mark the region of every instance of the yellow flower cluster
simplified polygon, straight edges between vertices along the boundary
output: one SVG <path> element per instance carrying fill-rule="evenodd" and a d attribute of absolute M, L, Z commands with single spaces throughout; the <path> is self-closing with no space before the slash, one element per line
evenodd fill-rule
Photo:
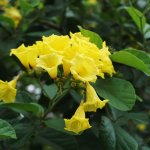
<path fill-rule="evenodd" d="M 12 49 L 10 55 L 15 55 L 26 68 L 27 69 L 43 68 L 44 70 L 48 72 L 51 78 L 56 79 L 57 77 L 57 69 L 59 65 L 63 65 L 64 76 L 67 76 L 68 74 L 72 74 L 75 79 L 78 80 L 85 82 L 95 82 L 97 78 L 97 76 L 104 78 L 104 73 L 107 73 L 111 75 L 115 72 L 111 61 L 109 57 L 110 53 L 107 48 L 105 42 L 103 43 L 103 47 L 104 48 L 100 49 L 94 44 L 89 41 L 89 38 L 85 37 L 79 32 L 80 33 L 70 34 L 71 38 L 68 37 L 70 36 L 60 36 L 54 35 L 47 37 L 43 37 L 43 41 L 38 41 L 34 44 L 31 46 L 26 47 L 22 45 L 16 49 Z"/>
<path fill-rule="evenodd" d="M 94 89 L 89 82 L 95 82 L 98 76 L 104 79 L 104 74 L 106 73 L 112 76 L 113 73 L 115 73 L 112 63 L 109 57 L 110 53 L 107 46 L 105 42 L 103 42 L 103 46 L 100 50 L 95 44 L 91 43 L 89 38 L 83 36 L 80 32 L 73 34 L 71 32 L 70 36 L 62 36 L 52 35 L 48 37 L 42 37 L 42 41 L 38 41 L 34 44 L 32 46 L 28 46 L 22 45 L 16 49 L 12 49 L 10 55 L 15 55 L 19 59 L 22 64 L 27 70 L 40 68 L 46 71 L 52 79 L 56 79 L 58 74 L 58 66 L 61 65 L 63 66 L 63 75 L 67 77 L 70 73 L 74 79 L 82 82 L 86 84 L 86 98 L 85 102 L 81 102 L 80 106 L 76 111 L 74 115 L 71 119 L 65 119 L 65 129 L 73 132 L 78 133 L 82 131 L 91 127 L 89 123 L 88 119 L 85 118 L 85 112 L 91 112 L 91 111 L 95 112 L 98 108 L 102 109 L 109 100 L 100 100 L 97 94 Z"/>
<path fill-rule="evenodd" d="M 17 77 L 9 82 L 5 81 L 5 82 L 1 80 L 0 81 L 0 100 L 3 100 L 5 104 L 6 103 L 13 103 L 15 100 L 17 90 L 16 89 L 16 83 L 19 77 L 18 75 Z"/>

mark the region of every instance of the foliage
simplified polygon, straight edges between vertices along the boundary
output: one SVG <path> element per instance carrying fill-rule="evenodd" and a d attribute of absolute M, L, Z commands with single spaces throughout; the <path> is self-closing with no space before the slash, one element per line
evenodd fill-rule
<path fill-rule="evenodd" d="M 150 15 L 150 4 L 149 0 L 133 0 L 129 1 L 121 0 L 110 1 L 104 0 L 82 0 L 78 1 L 74 0 L 9 0 L 11 1 L 3 0 L 0 3 L 0 73 L 0 100 L 3 100 L 0 104 L 0 149 L 4 150 L 8 149 L 13 150 L 19 149 L 24 150 L 63 150 L 74 150 L 78 149 L 83 150 L 95 150 L 99 149 L 106 150 L 139 150 L 149 150 L 150 144 L 149 122 L 150 108 L 150 53 L 150 23 L 148 19 Z M 78 43 L 72 42 L 71 46 L 75 44 L 83 43 L 83 50 L 77 53 L 85 53 L 87 40 L 89 45 L 94 45 L 89 54 L 74 61 L 75 67 L 64 72 L 64 57 L 53 55 L 47 61 L 52 62 L 57 57 L 57 65 L 54 66 L 55 70 L 55 74 L 42 64 L 42 54 L 36 54 L 32 52 L 37 50 L 36 44 L 40 41 L 44 42 L 53 36 L 52 34 L 58 35 L 62 38 L 60 35 L 68 35 L 69 40 L 78 37 Z M 81 69 L 81 73 L 93 73 L 94 77 L 86 78 L 75 74 L 82 64 L 85 59 L 90 60 L 86 65 L 86 70 Z M 101 74 L 94 69 L 91 59 L 86 57 L 90 57 L 95 60 L 96 68 L 101 63 Z M 28 57 L 24 55 L 19 56 L 14 50 L 18 50 L 20 47 L 20 51 L 30 50 L 30 53 L 27 52 Z M 97 54 L 102 53 L 104 49 L 104 54 L 96 65 Z M 34 57 L 38 57 L 38 69 L 33 61 Z M 56 47 L 62 44 L 67 44 L 67 42 L 60 42 L 56 41 Z M 82 35 L 76 36 L 75 32 L 81 32 Z M 45 47 L 38 48 L 43 52 Z M 99 52 L 94 55 L 95 48 Z M 70 59 L 69 51 L 66 56 Z M 13 76 L 18 77 L 12 80 Z M 49 42 L 47 46 L 52 46 Z M 96 105 L 93 100 L 97 101 Z M 25 59 L 31 57 L 30 60 Z M 92 113 L 88 111 L 92 109 Z M 9 54 L 13 55 L 10 58 Z"/>

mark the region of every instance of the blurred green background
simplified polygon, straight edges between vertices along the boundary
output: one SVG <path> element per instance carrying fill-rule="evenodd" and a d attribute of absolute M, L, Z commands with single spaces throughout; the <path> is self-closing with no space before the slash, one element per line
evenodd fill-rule
<path fill-rule="evenodd" d="M 35 41 L 40 40 L 43 35 L 48 36 L 52 34 L 63 35 L 80 31 L 77 26 L 81 26 L 84 28 L 98 33 L 107 44 L 111 52 L 118 51 L 130 47 L 135 48 L 150 53 L 150 0 L 9 0 L 9 2 L 4 3 L 0 1 L 0 79 L 5 80 L 11 80 L 11 78 L 19 72 L 22 67 L 18 65 L 17 60 L 9 56 L 10 49 L 16 48 L 23 43 L 27 46 L 33 44 Z M 139 96 L 133 109 L 136 112 L 146 112 L 149 117 L 150 115 L 150 78 L 143 73 L 134 69 L 122 65 L 114 64 L 117 71 L 117 76 L 120 78 L 124 78 L 131 82 L 135 88 L 136 92 Z M 148 146 L 150 146 L 150 127 L 148 124 L 140 123 L 135 124 L 130 120 L 126 122 L 126 128 L 136 139 L 141 145 L 141 150 L 149 150 Z M 77 138 L 81 150 L 95 150 L 100 149 L 100 144 L 93 135 L 85 133 Z M 142 13 L 146 20 L 146 26 L 141 30 L 137 25 L 126 8 L 128 7 L 134 7 Z M 28 91 L 38 99 L 39 97 L 40 89 L 35 89 L 39 87 L 32 87 L 33 80 L 29 78 L 27 79 L 22 79 L 24 86 L 19 87 L 27 91 Z M 7 15 L 7 10 L 13 7 L 19 11 L 17 13 L 12 10 L 11 15 Z M 9 114 L 9 112 L 0 112 L 1 117 L 6 119 Z M 64 107 L 62 102 L 57 107 L 63 112 Z M 45 146 L 44 150 L 52 150 L 53 148 Z M 123 150 L 127 149 L 119 149 Z"/>

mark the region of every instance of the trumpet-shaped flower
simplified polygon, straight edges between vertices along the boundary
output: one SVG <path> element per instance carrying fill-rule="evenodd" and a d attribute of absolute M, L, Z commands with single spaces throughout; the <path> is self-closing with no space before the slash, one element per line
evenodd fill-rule
<path fill-rule="evenodd" d="M 20 22 L 22 18 L 21 14 L 20 14 L 19 10 L 14 7 L 8 7 L 10 8 L 5 8 L 4 16 L 11 18 L 14 22 L 15 23 L 15 27 L 17 27 Z"/>
<path fill-rule="evenodd" d="M 93 59 L 90 58 L 82 55 L 78 55 L 72 62 L 72 65 L 70 69 L 71 71 L 71 73 L 75 79 L 80 80 L 84 82 L 90 81 L 91 82 L 95 82 L 97 78 L 96 75 L 98 74 L 98 70 L 97 67 L 94 62 Z"/>
<path fill-rule="evenodd" d="M 20 61 L 25 68 L 29 69 L 30 67 L 34 68 L 36 65 L 36 59 L 38 55 L 38 51 L 31 46 L 25 47 L 23 43 L 21 46 L 16 49 L 12 49 L 10 55 L 15 55 Z"/>
<path fill-rule="evenodd" d="M 48 45 L 50 49 L 51 50 L 58 53 L 62 54 L 63 52 L 63 50 L 64 52 L 66 48 L 70 47 L 70 38 L 67 36 L 62 36 L 52 35 L 48 37 L 43 36 L 43 38 L 42 38 L 44 43 Z"/>
<path fill-rule="evenodd" d="M 86 91 L 86 102 L 83 104 L 85 112 L 89 112 L 94 111 L 95 113 L 98 108 L 102 109 L 106 104 L 108 101 L 109 100 L 102 100 L 104 101 L 100 100 L 93 87 L 87 82 Z"/>
<path fill-rule="evenodd" d="M 38 58 L 37 59 L 37 67 L 40 67 L 47 71 L 51 78 L 55 79 L 57 76 L 57 69 L 60 64 L 62 64 L 62 56 L 58 55 L 54 53 L 50 53 L 52 54 L 44 55 L 43 55 Z"/>
<path fill-rule="evenodd" d="M 71 63 L 74 58 L 78 55 L 78 50 L 73 48 L 72 46 L 69 48 L 65 50 L 67 51 L 64 51 L 63 56 L 63 68 L 64 74 L 65 76 L 69 74 L 70 73 Z"/>
<path fill-rule="evenodd" d="M 81 32 L 77 32 L 77 33 L 72 34 L 74 33 L 70 33 L 72 43 L 73 42 L 74 44 L 74 42 L 78 44 L 81 42 L 82 43 L 84 41 L 89 42 L 89 38 L 82 35 Z"/>
<path fill-rule="evenodd" d="M 100 56 L 101 54 L 100 59 L 101 59 L 101 63 L 99 67 L 99 72 L 102 73 L 107 73 L 111 75 L 111 77 L 114 72 L 115 74 L 115 71 L 111 61 L 109 57 L 110 53 L 108 50 L 108 47 L 107 47 L 105 42 L 103 42 L 103 46 L 101 50 L 99 51 L 101 51 Z M 98 75 L 101 76 L 101 74 Z"/>
<path fill-rule="evenodd" d="M 41 41 L 37 41 L 36 44 L 33 45 L 34 49 L 36 49 L 38 56 L 43 55 L 50 54 L 51 52 L 51 51 L 48 45 L 45 43 Z"/>
<path fill-rule="evenodd" d="M 3 100 L 5 104 L 6 103 L 14 103 L 16 95 L 17 90 L 16 89 L 16 83 L 19 77 L 18 75 L 15 79 L 9 82 L 5 81 L 5 82 L 1 80 L 0 81 L 0 100 Z"/>
<path fill-rule="evenodd" d="M 70 131 L 77 133 L 77 134 L 81 132 L 82 131 L 87 130 L 85 129 L 91 128 L 90 123 L 89 125 L 89 120 L 85 118 L 85 114 L 82 102 L 79 107 L 77 109 L 75 113 L 72 117 L 71 119 L 64 119 L 65 123 L 65 128 L 63 129 Z"/>

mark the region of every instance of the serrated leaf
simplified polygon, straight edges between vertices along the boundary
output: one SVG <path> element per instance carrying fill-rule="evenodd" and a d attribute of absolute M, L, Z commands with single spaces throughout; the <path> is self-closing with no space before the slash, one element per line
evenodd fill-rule
<path fill-rule="evenodd" d="M 139 11 L 139 10 L 133 7 L 125 7 L 125 9 L 131 17 L 133 21 L 134 21 L 138 28 L 140 32 L 142 32 L 146 23 L 146 19 L 143 13 Z"/>
<path fill-rule="evenodd" d="M 17 112 L 21 112 L 24 111 L 30 112 L 39 117 L 43 115 L 44 111 L 43 107 L 40 105 L 36 103 L 9 103 L 5 104 L 1 104 L 0 107 L 2 108 L 3 107 L 7 107 Z"/>
<path fill-rule="evenodd" d="M 107 79 L 98 79 L 96 83 L 95 82 L 94 87 L 99 95 L 100 96 L 104 98 L 109 100 L 109 104 L 118 109 L 124 111 L 131 110 L 134 104 L 135 104 L 136 98 L 135 91 L 131 83 L 125 80 L 120 79 L 116 78 L 109 78 Z"/>
<path fill-rule="evenodd" d="M 0 139 L 11 138 L 16 139 L 16 134 L 14 129 L 9 123 L 4 120 L 0 119 Z"/>
<path fill-rule="evenodd" d="M 124 49 L 126 50 L 122 50 L 118 52 L 113 53 L 111 56 L 111 60 L 115 62 L 127 65 L 131 67 L 133 67 L 143 72 L 148 75 L 150 75 L 150 67 L 149 69 L 150 63 L 150 57 L 144 52 L 138 51 L 140 50 L 128 49 Z"/>
<path fill-rule="evenodd" d="M 86 37 L 89 37 L 90 38 L 90 42 L 91 42 L 97 45 L 98 48 L 102 48 L 102 44 L 103 42 L 101 38 L 98 34 L 88 30 L 84 29 L 80 27 L 79 28 L 79 29 L 82 35 Z"/>

